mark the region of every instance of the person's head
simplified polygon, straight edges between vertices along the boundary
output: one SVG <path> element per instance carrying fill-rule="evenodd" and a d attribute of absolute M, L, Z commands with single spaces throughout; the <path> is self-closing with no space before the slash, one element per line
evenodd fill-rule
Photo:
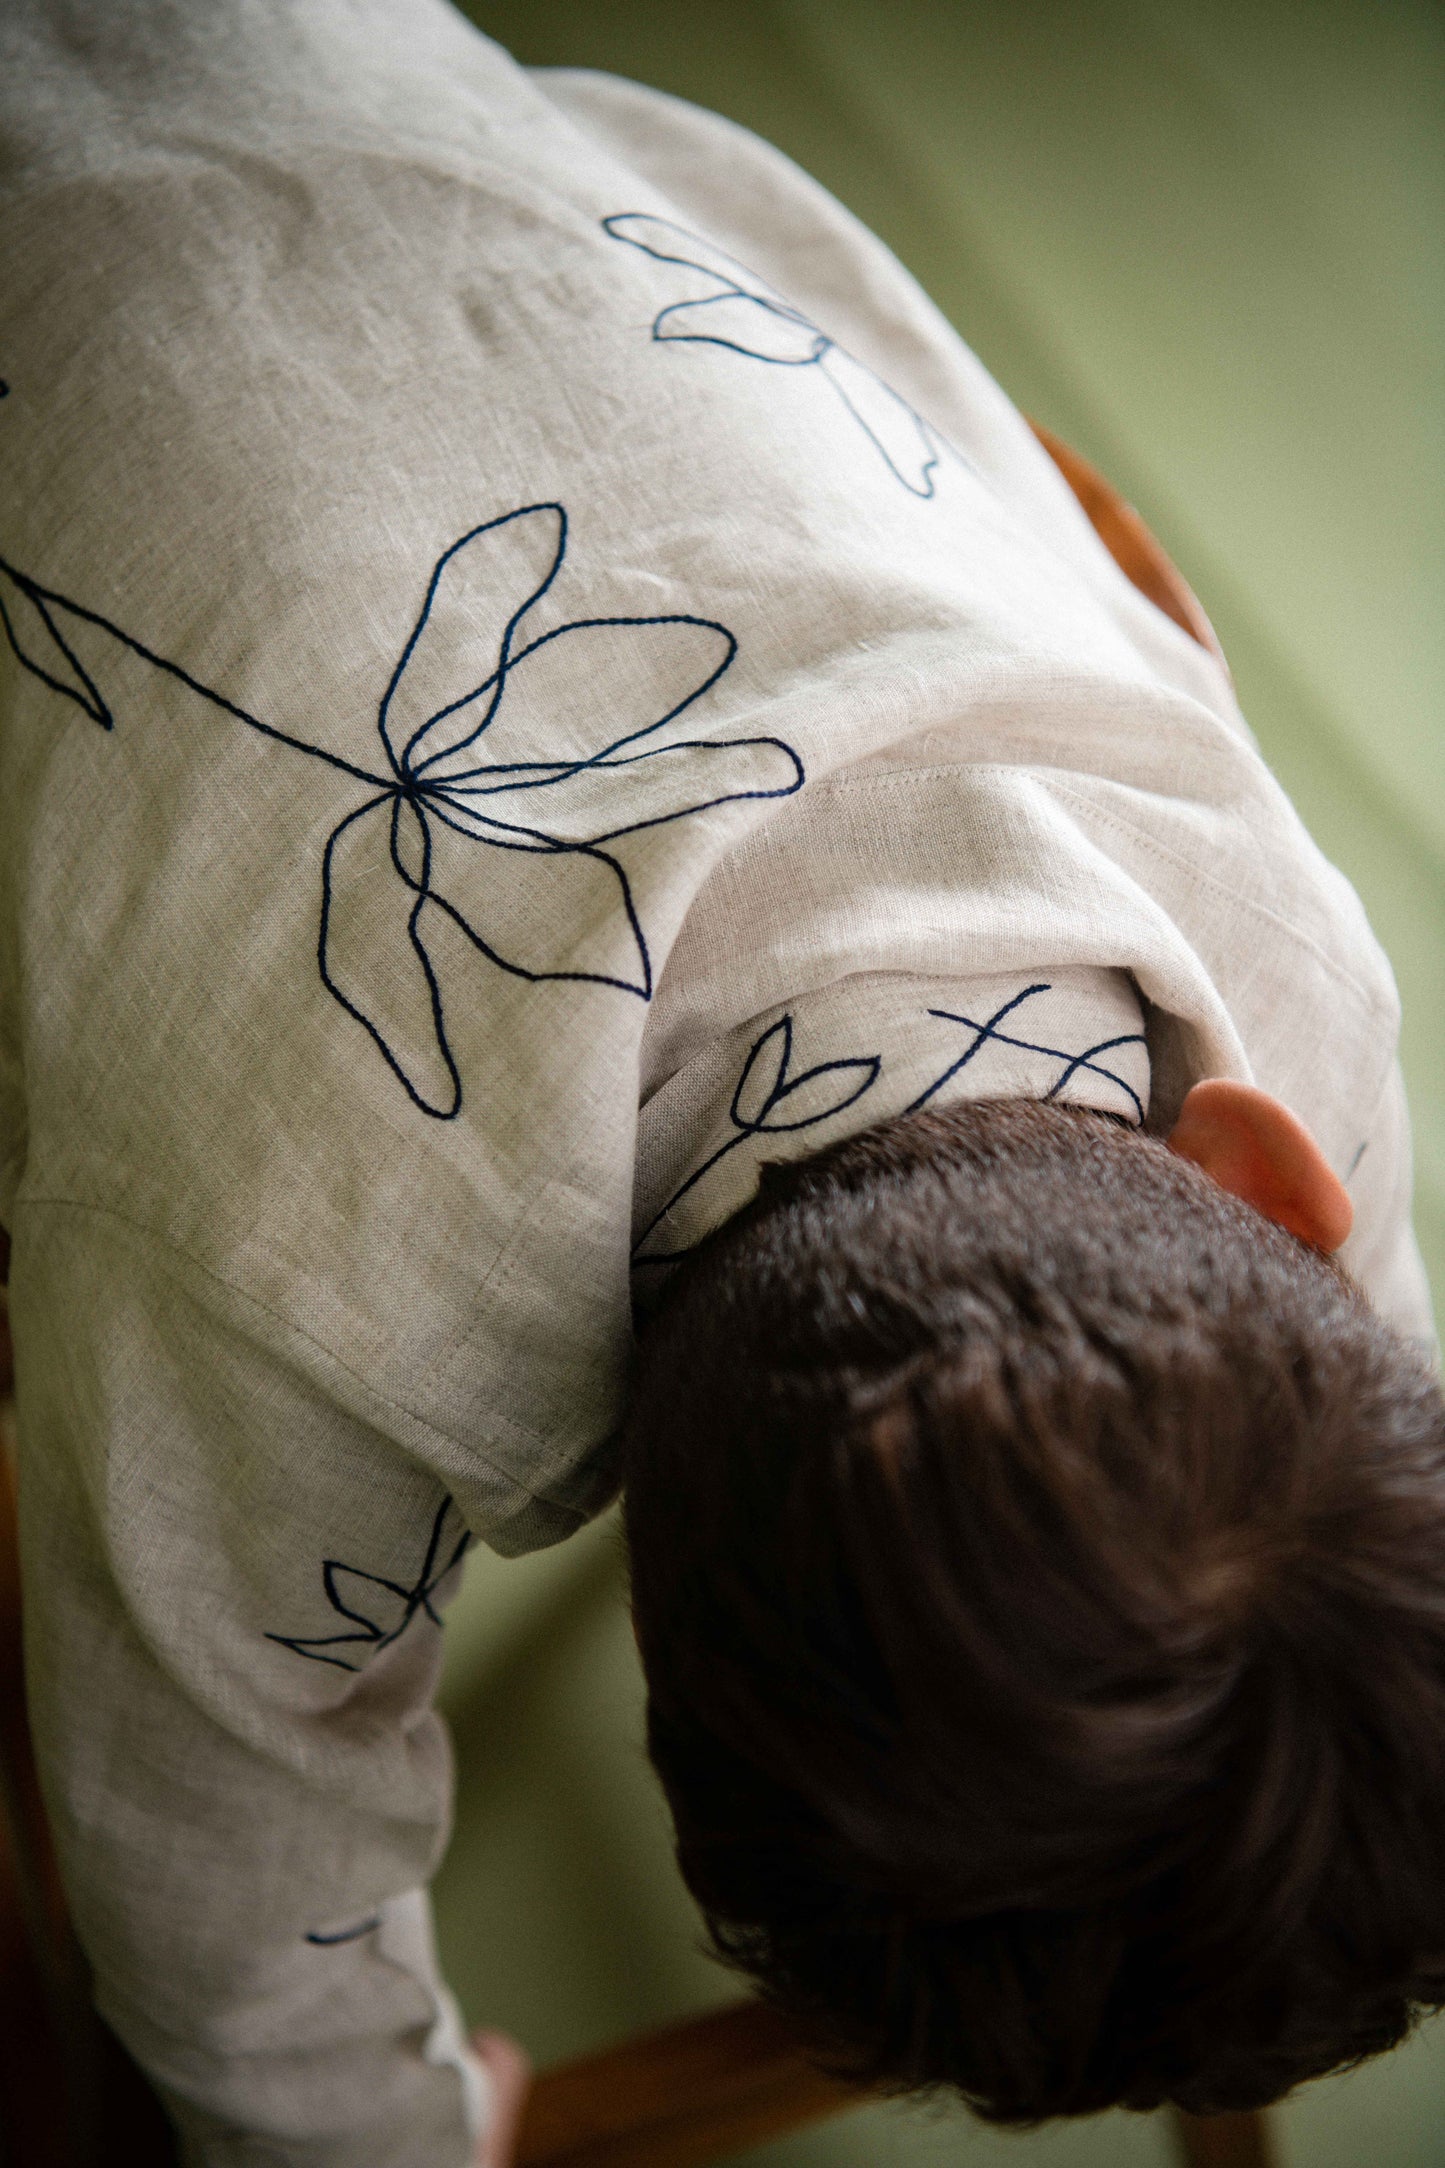
<path fill-rule="evenodd" d="M 1238 1087 L 1204 1086 L 1168 1147 L 1097 1114 L 1015 1102 L 922 1111 L 765 1176 L 757 1199 L 688 1260 L 642 1341 L 624 1441 L 635 1622 L 649 1685 L 649 1745 L 674 1813 L 680 1864 L 719 1948 L 859 2075 L 902 2088 L 948 2084 L 1000 2121 L 1173 2101 L 1202 2112 L 1263 2104 L 1305 2077 L 1392 2045 L 1419 2008 L 1445 2002 L 1445 1405 L 1425 1364 L 1379 1320 L 1325 1252 L 1348 1228 L 1348 1205 L 1297 1123 L 1259 1141 Z"/>

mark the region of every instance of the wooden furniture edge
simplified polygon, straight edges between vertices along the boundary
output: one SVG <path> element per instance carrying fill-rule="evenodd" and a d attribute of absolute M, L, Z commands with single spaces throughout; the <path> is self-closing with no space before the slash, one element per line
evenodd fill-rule
<path fill-rule="evenodd" d="M 883 2097 L 874 2089 L 839 2078 L 818 2066 L 806 2032 L 788 2018 L 755 2001 L 740 2001 L 698 2017 L 673 2023 L 546 2070 L 536 2079 L 522 2116 L 515 2168 L 694 2168 Z M 1183 2168 L 1275 2168 L 1269 2125 L 1259 2111 L 1198 2118 L 1168 2110 L 1174 2148 Z"/>
<path fill-rule="evenodd" d="M 1228 669 L 1226 658 L 1210 621 L 1194 593 L 1137 511 L 1118 494 L 1096 467 L 1044 425 L 1030 419 L 1029 426 L 1062 475 L 1106 549 L 1133 586 Z"/>

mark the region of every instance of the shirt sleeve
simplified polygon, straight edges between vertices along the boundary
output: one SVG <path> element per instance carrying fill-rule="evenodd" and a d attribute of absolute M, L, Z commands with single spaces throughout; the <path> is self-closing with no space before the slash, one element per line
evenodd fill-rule
<path fill-rule="evenodd" d="M 1355 1210 L 1354 1228 L 1338 1257 L 1383 1317 L 1438 1364 L 1439 1350 L 1429 1284 L 1413 1229 L 1411 1214 L 1413 1175 L 1410 1121 L 1402 1073 L 1398 1062 L 1393 1065 L 1378 1105 L 1345 1178 Z"/>
<path fill-rule="evenodd" d="M 98 2006 L 164 2095 L 195 2168 L 463 2168 L 486 2117 L 485 2083 L 436 1969 L 425 1884 L 445 1839 L 451 1779 L 448 1739 L 431 1703 L 439 1656 L 438 1612 L 467 1536 L 437 1478 L 308 1378 L 301 1339 L 109 1212 L 32 1202 L 17 1211 L 12 1276 L 29 1685 L 37 1752 L 74 1920 L 94 1969 Z"/>

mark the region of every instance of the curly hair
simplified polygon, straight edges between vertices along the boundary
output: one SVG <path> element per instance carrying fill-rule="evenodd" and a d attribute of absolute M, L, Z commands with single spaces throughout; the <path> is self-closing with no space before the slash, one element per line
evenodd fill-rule
<path fill-rule="evenodd" d="M 641 1345 L 624 1440 L 634 1614 L 649 1687 L 649 1748 L 672 1807 L 680 1866 L 720 1954 L 806 2023 L 841 2068 L 899 2091 L 948 2086 L 999 2123 L 1173 2102 L 1201 2114 L 1263 2105 L 1302 2080 L 1392 2046 L 1421 2010 L 1445 2004 L 1445 1405 L 1425 1360 L 1380 1320 L 1341 1270 L 1147 1136 L 1081 1110 L 1003 1101 L 905 1116 L 807 1161 L 767 1170 L 757 1199 L 688 1260 Z"/>

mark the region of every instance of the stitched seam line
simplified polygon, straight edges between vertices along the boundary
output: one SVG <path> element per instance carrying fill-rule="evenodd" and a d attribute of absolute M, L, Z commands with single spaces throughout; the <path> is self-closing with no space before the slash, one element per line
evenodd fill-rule
<path fill-rule="evenodd" d="M 1064 770 L 1033 770 L 1049 791 L 1087 813 L 1088 820 L 1127 836 L 1151 855 L 1190 875 L 1197 884 L 1276 927 L 1291 941 L 1310 953 L 1334 978 L 1351 989 L 1376 1016 L 1390 1017 L 1394 1011 L 1308 934 L 1270 909 L 1268 905 L 1227 888 L 1187 859 L 1111 809 L 1102 809 L 1068 781 L 1058 780 Z M 966 773 L 1020 773 L 1013 764 L 1002 762 L 929 763 L 859 774 L 809 778 L 809 801 L 814 807 L 824 795 L 844 795 Z"/>
<path fill-rule="evenodd" d="M 1189 874 L 1192 881 L 1237 908 L 1242 907 L 1279 929 L 1286 937 L 1313 956 L 1331 977 L 1352 989 L 1373 1015 L 1387 1017 L 1394 1013 L 1391 1005 L 1381 1003 L 1379 996 L 1318 944 L 1314 937 L 1282 917 L 1261 901 L 1239 895 L 1189 860 L 1111 808 L 1099 810 L 1090 805 L 1083 793 L 1067 783 L 1052 785 L 1059 795 L 1086 809 L 1093 820 L 1131 838 L 1143 851 Z"/>
<path fill-rule="evenodd" d="M 248 1309 L 271 1320 L 322 1354 L 357 1384 L 371 1401 L 418 1424 L 423 1430 L 470 1456 L 511 1489 L 532 1501 L 573 1515 L 581 1523 L 576 1508 L 531 1487 L 478 1451 L 473 1444 L 450 1433 L 408 1405 L 382 1392 L 325 1342 L 294 1320 L 252 1295 L 168 1237 L 110 1205 L 61 1196 L 22 1194 L 17 1200 L 15 1215 L 32 1206 L 59 1208 L 114 1221 L 231 1294 Z M 548 1440 L 518 1424 L 508 1424 L 519 1436 L 546 1451 Z"/>

